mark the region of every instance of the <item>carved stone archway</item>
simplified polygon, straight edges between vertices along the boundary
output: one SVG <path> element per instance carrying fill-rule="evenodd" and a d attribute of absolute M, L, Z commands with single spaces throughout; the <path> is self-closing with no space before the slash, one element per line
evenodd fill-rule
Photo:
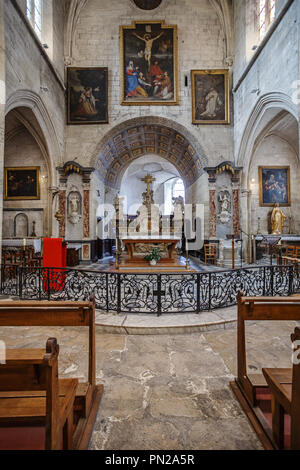
<path fill-rule="evenodd" d="M 116 189 L 120 187 L 122 177 L 129 164 L 136 159 L 147 154 L 157 154 L 173 164 L 177 168 L 187 188 L 194 183 L 204 172 L 203 168 L 207 165 L 208 160 L 201 146 L 194 136 L 186 129 L 182 126 L 168 119 L 153 117 L 143 117 L 127 121 L 114 128 L 102 139 L 97 148 L 96 154 L 91 161 L 91 167 L 95 167 L 106 186 Z"/>

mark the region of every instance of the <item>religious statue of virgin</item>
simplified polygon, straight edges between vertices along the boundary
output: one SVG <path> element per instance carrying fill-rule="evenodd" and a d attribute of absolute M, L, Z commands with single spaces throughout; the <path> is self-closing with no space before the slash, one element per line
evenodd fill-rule
<path fill-rule="evenodd" d="M 272 234 L 279 235 L 277 234 L 282 234 L 283 230 L 284 222 L 286 218 L 285 214 L 283 213 L 279 207 L 279 203 L 276 203 L 271 215 L 271 220 Z"/>

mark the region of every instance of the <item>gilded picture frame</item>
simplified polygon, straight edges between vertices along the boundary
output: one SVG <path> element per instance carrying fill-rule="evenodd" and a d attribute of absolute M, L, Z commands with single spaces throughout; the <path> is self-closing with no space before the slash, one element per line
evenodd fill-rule
<path fill-rule="evenodd" d="M 196 125 L 203 125 L 230 124 L 230 104 L 229 81 L 229 73 L 227 69 L 212 69 L 208 70 L 191 70 L 191 77 L 192 99 L 192 123 Z"/>
<path fill-rule="evenodd" d="M 67 67 L 67 125 L 93 125 L 106 124 L 109 122 L 108 113 L 108 67 Z"/>
<path fill-rule="evenodd" d="M 259 198 L 261 207 L 273 207 L 277 202 L 282 207 L 287 207 L 291 206 L 290 170 L 290 166 L 259 166 Z"/>
<path fill-rule="evenodd" d="M 120 63 L 121 71 L 120 75 L 121 85 L 121 106 L 165 106 L 178 105 L 178 50 L 177 29 L 177 25 L 166 25 L 164 20 L 159 21 L 151 20 L 149 21 L 134 21 L 131 25 L 125 26 L 120 26 L 120 43 L 121 59 Z"/>
<path fill-rule="evenodd" d="M 40 167 L 6 167 L 4 170 L 4 200 L 8 201 L 11 200 L 40 200 Z"/>

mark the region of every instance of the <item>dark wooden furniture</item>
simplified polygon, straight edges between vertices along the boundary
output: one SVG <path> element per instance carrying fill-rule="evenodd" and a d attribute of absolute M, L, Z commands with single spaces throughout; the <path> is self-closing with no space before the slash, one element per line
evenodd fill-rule
<path fill-rule="evenodd" d="M 6 364 L 0 364 L 0 428 L 11 427 L 24 427 L 37 426 L 45 428 L 45 450 L 71 450 L 73 443 L 73 412 L 76 388 L 78 383 L 78 379 L 58 379 L 58 360 L 59 348 L 56 339 L 52 338 L 47 341 L 46 350 L 35 349 L 27 350 L 10 349 L 6 351 Z M 18 444 L 16 441 L 16 451 Z"/>
<path fill-rule="evenodd" d="M 67 251 L 67 266 L 69 267 L 73 267 L 78 266 L 80 262 L 79 259 L 79 250 L 78 250 L 74 248 L 68 248 Z"/>
<path fill-rule="evenodd" d="M 267 368 L 262 370 L 272 394 L 272 432 L 274 440 L 279 449 L 284 449 L 284 435 L 285 431 L 284 426 L 284 413 L 288 414 L 291 418 L 290 432 L 291 440 L 291 450 L 300 450 L 300 360 L 295 356 L 295 361 L 292 369 L 272 368 Z M 294 351 L 299 351 L 300 339 L 300 329 L 296 327 L 294 334 L 291 335 L 291 339 L 294 346 Z"/>
<path fill-rule="evenodd" d="M 247 368 L 245 321 L 300 321 L 300 296 L 295 296 L 286 298 L 282 297 L 243 297 L 239 292 L 238 299 L 238 318 L 237 341 L 237 351 L 238 373 L 237 378 L 230 385 L 262 443 L 265 449 L 277 449 L 278 447 L 272 436 L 272 429 L 267 420 L 259 405 L 260 397 L 265 393 L 270 393 L 265 377 L 262 373 L 254 374 L 248 373 Z M 290 372 L 290 383 L 292 379 L 292 375 Z"/>
<path fill-rule="evenodd" d="M 103 391 L 103 385 L 96 385 L 95 374 L 95 302 L 93 298 L 88 302 L 68 302 L 28 301 L 0 302 L 0 326 L 57 326 L 88 327 L 89 331 L 89 339 L 88 352 L 89 356 L 88 375 L 88 379 L 87 383 L 79 383 L 77 388 L 74 409 L 74 419 L 76 428 L 74 434 L 73 449 L 87 449 L 99 406 Z"/>
<path fill-rule="evenodd" d="M 212 264 L 216 265 L 217 255 L 217 248 L 215 244 L 205 244 L 204 246 L 205 264 L 208 264 L 208 262 L 212 262 Z"/>

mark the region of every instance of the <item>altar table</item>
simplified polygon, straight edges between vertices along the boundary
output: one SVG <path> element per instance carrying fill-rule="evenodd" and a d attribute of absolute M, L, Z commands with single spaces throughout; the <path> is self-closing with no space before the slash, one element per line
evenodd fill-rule
<path fill-rule="evenodd" d="M 138 238 L 122 239 L 127 249 L 129 257 L 129 262 L 140 262 L 146 255 L 151 253 L 153 245 L 158 247 L 162 245 L 163 250 L 168 252 L 168 257 L 162 257 L 161 261 L 165 263 L 175 263 L 175 249 L 180 239 L 162 238 L 164 237 L 156 238 L 152 238 L 150 237 L 146 239 L 144 238 Z M 149 252 L 140 253 L 137 257 L 136 245 L 149 245 Z"/>

